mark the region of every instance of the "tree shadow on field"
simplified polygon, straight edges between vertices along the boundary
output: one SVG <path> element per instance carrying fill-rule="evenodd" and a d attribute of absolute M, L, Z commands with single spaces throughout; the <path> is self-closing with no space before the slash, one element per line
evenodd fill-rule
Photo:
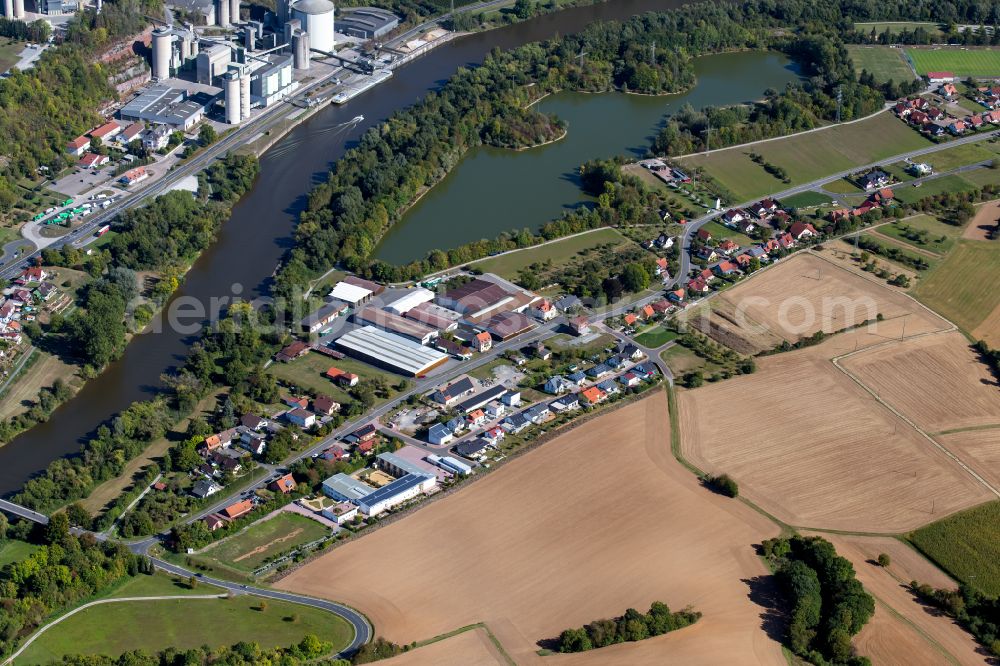
<path fill-rule="evenodd" d="M 770 638 L 781 643 L 786 636 L 788 620 L 785 610 L 786 602 L 778 587 L 775 575 L 766 575 L 741 580 L 749 589 L 748 597 L 753 603 L 762 608 L 760 615 L 761 621 L 761 627 Z"/>

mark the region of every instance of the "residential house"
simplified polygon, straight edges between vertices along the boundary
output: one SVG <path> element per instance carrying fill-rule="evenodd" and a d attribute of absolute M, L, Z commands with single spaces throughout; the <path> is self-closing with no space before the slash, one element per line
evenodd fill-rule
<path fill-rule="evenodd" d="M 142 138 L 143 147 L 148 151 L 153 152 L 165 149 L 169 144 L 171 133 L 170 127 L 164 125 L 158 125 L 145 133 Z"/>
<path fill-rule="evenodd" d="M 739 269 L 735 264 L 727 260 L 724 260 L 715 265 L 713 269 L 717 275 L 724 276 L 728 276 L 736 274 L 739 274 Z"/>
<path fill-rule="evenodd" d="M 572 319 L 569 324 L 572 331 L 578 336 L 584 336 L 590 334 L 591 328 L 589 320 L 583 316 L 579 316 Z"/>
<path fill-rule="evenodd" d="M 483 425 L 486 421 L 486 413 L 481 409 L 475 409 L 468 414 L 466 418 L 470 428 L 475 428 Z"/>
<path fill-rule="evenodd" d="M 747 269 L 750 265 L 752 260 L 750 255 L 747 253 L 742 253 L 735 257 L 735 262 L 740 269 L 743 270 Z"/>
<path fill-rule="evenodd" d="M 358 375 L 343 370 L 332 366 L 327 370 L 325 374 L 327 378 L 342 386 L 351 387 L 356 386 L 359 381 Z"/>
<path fill-rule="evenodd" d="M 567 378 L 575 387 L 580 385 L 586 381 L 587 377 L 586 373 L 583 371 L 575 371 L 567 376 Z"/>
<path fill-rule="evenodd" d="M 372 442 L 377 438 L 378 432 L 374 423 L 370 423 L 357 429 L 345 437 L 344 439 L 350 443 L 359 444 L 365 442 Z"/>
<path fill-rule="evenodd" d="M 593 379 L 599 379 L 611 373 L 611 369 L 604 363 L 600 363 L 586 370 L 587 376 Z"/>
<path fill-rule="evenodd" d="M 642 379 L 636 374 L 632 372 L 627 372 L 618 379 L 625 386 L 629 388 L 637 386 L 641 383 Z"/>
<path fill-rule="evenodd" d="M 546 361 L 551 359 L 552 355 L 551 350 L 540 340 L 533 345 L 532 350 L 533 355 L 538 359 Z"/>
<path fill-rule="evenodd" d="M 269 487 L 271 490 L 285 494 L 292 492 L 298 487 L 291 472 L 280 477 L 271 483 Z"/>
<path fill-rule="evenodd" d="M 99 168 L 109 163 L 110 160 L 108 156 L 96 153 L 88 152 L 79 160 L 79 166 L 86 169 Z"/>
<path fill-rule="evenodd" d="M 246 515 L 252 511 L 253 507 L 252 501 L 248 499 L 244 499 L 226 507 L 220 512 L 222 516 L 231 521 Z"/>
<path fill-rule="evenodd" d="M 753 220 L 749 218 L 745 218 L 745 219 L 737 223 L 737 228 L 741 233 L 748 234 L 752 232 L 756 229 L 756 225 Z"/>
<path fill-rule="evenodd" d="M 523 412 L 524 416 L 534 424 L 542 424 L 552 414 L 548 404 L 542 403 L 533 406 Z"/>
<path fill-rule="evenodd" d="M 89 136 L 93 139 L 100 139 L 106 143 L 120 133 L 122 129 L 118 122 L 110 121 L 89 132 Z"/>
<path fill-rule="evenodd" d="M 776 200 L 772 198 L 766 198 L 750 207 L 750 212 L 754 214 L 758 219 L 767 220 L 780 209 L 780 203 Z"/>
<path fill-rule="evenodd" d="M 479 459 L 483 458 L 485 450 L 490 443 L 480 437 L 468 440 L 456 445 L 455 450 L 458 454 L 467 458 L 474 458 Z"/>
<path fill-rule="evenodd" d="M 336 462 L 345 459 L 347 455 L 344 449 L 340 446 L 335 444 L 331 446 L 319 454 L 318 457 L 324 460 Z"/>
<path fill-rule="evenodd" d="M 960 120 L 956 120 L 949 124 L 947 128 L 950 133 L 957 136 L 962 134 L 967 130 L 967 126 L 965 122 Z"/>
<path fill-rule="evenodd" d="M 556 413 L 575 410 L 580 407 L 579 397 L 575 394 L 569 394 L 552 401 L 549 405 L 551 410 Z"/>
<path fill-rule="evenodd" d="M 700 240 L 707 243 L 712 241 L 713 236 L 707 229 L 702 228 L 697 231 L 696 237 Z"/>
<path fill-rule="evenodd" d="M 622 347 L 620 352 L 622 356 L 631 360 L 637 360 L 643 357 L 643 353 L 636 345 L 629 343 Z"/>
<path fill-rule="evenodd" d="M 932 72 L 928 72 L 926 76 L 929 82 L 933 84 L 936 83 L 946 83 L 955 81 L 955 74 L 949 71 L 936 71 Z"/>
<path fill-rule="evenodd" d="M 465 430 L 467 426 L 467 423 L 463 417 L 455 417 L 446 422 L 446 426 L 452 433 L 457 435 Z"/>
<path fill-rule="evenodd" d="M 313 411 L 324 416 L 329 416 L 341 409 L 341 405 L 329 396 L 320 394 L 313 401 Z"/>
<path fill-rule="evenodd" d="M 605 393 L 605 395 L 609 397 L 613 395 L 617 395 L 620 391 L 618 384 L 614 378 L 612 378 L 596 384 L 596 387 Z"/>
<path fill-rule="evenodd" d="M 718 260 L 718 255 L 714 248 L 707 246 L 703 246 L 697 250 L 696 254 L 697 258 L 709 262 Z"/>
<path fill-rule="evenodd" d="M 739 245 L 730 239 L 725 239 L 719 244 L 717 249 L 722 253 L 727 256 L 731 255 L 734 252 L 739 249 Z"/>
<path fill-rule="evenodd" d="M 517 413 L 506 418 L 500 426 L 507 432 L 515 435 L 530 425 L 531 425 L 531 421 L 522 413 Z"/>
<path fill-rule="evenodd" d="M 240 440 L 239 445 L 242 448 L 257 456 L 263 455 L 266 449 L 266 441 L 260 437 L 252 436 Z"/>
<path fill-rule="evenodd" d="M 638 321 L 638 317 L 632 313 L 628 313 L 624 315 L 623 320 L 626 326 L 633 327 Z"/>
<path fill-rule="evenodd" d="M 502 427 L 496 426 L 485 431 L 479 436 L 489 444 L 495 446 L 506 437 L 506 433 Z"/>
<path fill-rule="evenodd" d="M 726 226 L 732 228 L 736 228 L 736 224 L 748 218 L 745 212 L 738 209 L 729 209 L 722 215 L 722 223 Z"/>
<path fill-rule="evenodd" d="M 583 308 L 583 304 L 577 296 L 573 295 L 567 295 L 553 303 L 557 309 L 563 312 L 574 312 Z"/>
<path fill-rule="evenodd" d="M 668 260 L 663 257 L 658 257 L 656 260 L 656 267 L 655 272 L 657 276 L 667 273 L 668 267 Z"/>
<path fill-rule="evenodd" d="M 571 391 L 575 388 L 575 384 L 561 375 L 556 375 L 549 378 L 545 383 L 543 389 L 545 392 L 553 395 L 557 395 Z"/>
<path fill-rule="evenodd" d="M 283 398 L 283 402 L 290 408 L 299 408 L 306 409 L 310 403 L 307 397 L 301 397 L 287 396 Z"/>
<path fill-rule="evenodd" d="M 605 393 L 599 388 L 595 386 L 593 386 L 586 389 L 580 393 L 580 397 L 584 403 L 591 405 L 595 405 L 606 399 Z"/>
<path fill-rule="evenodd" d="M 461 360 L 468 360 L 472 355 L 470 347 L 452 340 L 442 337 L 437 337 L 433 343 L 435 348 Z"/>
<path fill-rule="evenodd" d="M 288 362 L 298 358 L 309 352 L 310 347 L 307 343 L 300 341 L 295 341 L 279 351 L 275 358 L 280 362 Z"/>
<path fill-rule="evenodd" d="M 211 533 L 222 527 L 227 523 L 224 518 L 218 514 L 213 513 L 204 517 L 203 521 Z"/>
<path fill-rule="evenodd" d="M 492 345 L 492 338 L 490 334 L 486 332 L 480 332 L 475 335 L 472 341 L 472 345 L 475 350 L 481 353 L 485 352 L 491 349 Z"/>
<path fill-rule="evenodd" d="M 499 402 L 493 402 L 486 406 L 484 409 L 486 416 L 486 421 L 489 422 L 495 421 L 506 413 L 506 406 Z"/>
<path fill-rule="evenodd" d="M 135 122 L 126 127 L 116 138 L 117 142 L 123 146 L 127 146 L 132 141 L 138 138 L 144 132 L 145 128 L 144 124 L 140 122 Z"/>
<path fill-rule="evenodd" d="M 32 266 L 23 270 L 15 281 L 15 284 L 23 286 L 36 282 L 41 282 L 50 278 L 53 275 L 39 266 Z"/>
<path fill-rule="evenodd" d="M 778 235 L 777 241 L 780 247 L 784 249 L 788 249 L 795 246 L 795 241 L 790 233 L 785 232 L 785 233 Z"/>
<path fill-rule="evenodd" d="M 503 404 L 508 407 L 513 407 L 517 406 L 521 404 L 521 395 L 519 391 L 509 391 L 500 398 Z"/>
<path fill-rule="evenodd" d="M 191 494 L 197 498 L 203 499 L 215 494 L 222 490 L 222 486 L 215 482 L 208 479 L 200 479 L 192 485 Z"/>
<path fill-rule="evenodd" d="M 669 292 L 668 299 L 677 303 L 681 303 L 685 300 L 686 294 L 685 289 L 679 289 Z"/>
<path fill-rule="evenodd" d="M 255 431 L 259 431 L 267 426 L 267 420 L 256 415 L 247 413 L 243 415 L 240 420 L 241 424 L 250 430 Z"/>
<path fill-rule="evenodd" d="M 884 187 L 890 183 L 890 176 L 883 171 L 876 169 L 863 175 L 860 179 L 860 185 L 867 190 L 878 189 Z"/>
<path fill-rule="evenodd" d="M 316 415 L 300 407 L 298 407 L 286 412 L 285 417 L 292 423 L 304 429 L 312 428 L 316 423 Z"/>
<path fill-rule="evenodd" d="M 549 299 L 543 299 L 532 308 L 531 315 L 543 321 L 548 321 L 558 316 L 558 311 Z"/>
<path fill-rule="evenodd" d="M 815 228 L 811 223 L 796 221 L 789 227 L 789 232 L 795 240 L 799 240 L 811 238 L 816 236 L 817 232 Z"/>
<path fill-rule="evenodd" d="M 669 311 L 671 307 L 670 303 L 665 299 L 661 299 L 651 304 L 651 306 L 655 312 L 662 315 Z"/>
<path fill-rule="evenodd" d="M 956 87 L 953 83 L 949 82 L 944 84 L 938 88 L 937 92 L 944 97 L 949 100 L 953 99 L 957 96 L 958 92 Z"/>
<path fill-rule="evenodd" d="M 447 407 L 449 407 L 464 397 L 473 393 L 475 389 L 475 385 L 469 377 L 465 377 L 436 391 L 431 395 L 431 399 Z"/>
<path fill-rule="evenodd" d="M 86 136 L 81 136 L 74 139 L 67 144 L 67 152 L 76 157 L 81 157 L 88 151 L 91 146 L 90 138 Z"/>
<path fill-rule="evenodd" d="M 651 319 L 655 314 L 655 312 L 651 306 L 647 304 L 640 308 L 640 315 L 645 319 Z"/>

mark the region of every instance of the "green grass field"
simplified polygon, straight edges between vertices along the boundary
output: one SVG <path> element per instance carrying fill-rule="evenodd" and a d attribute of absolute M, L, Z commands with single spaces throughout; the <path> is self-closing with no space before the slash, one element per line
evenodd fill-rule
<path fill-rule="evenodd" d="M 996 185 L 1000 185 L 1000 169 L 984 168 L 962 173 L 962 178 L 967 181 L 978 187 L 989 184 Z"/>
<path fill-rule="evenodd" d="M 881 160 L 891 156 L 931 145 L 929 140 L 915 132 L 890 114 L 882 113 L 864 121 L 836 126 L 819 131 L 795 135 L 746 147 L 737 147 L 705 155 L 692 156 L 682 161 L 689 167 L 698 165 L 733 193 L 738 201 L 745 201 L 819 179 L 823 176 Z M 787 183 L 767 173 L 762 166 L 751 161 L 749 155 L 752 151 L 758 153 L 767 161 L 785 169 L 791 182 Z"/>
<path fill-rule="evenodd" d="M 841 178 L 823 184 L 822 188 L 827 191 L 839 194 L 852 194 L 861 193 L 862 189 L 854 182 L 846 178 Z"/>
<path fill-rule="evenodd" d="M 20 60 L 20 52 L 25 48 L 25 42 L 14 41 L 4 37 L 0 43 L 0 72 L 4 72 L 8 70 Z"/>
<path fill-rule="evenodd" d="M 374 367 L 356 359 L 348 357 L 338 360 L 311 351 L 303 356 L 288 363 L 274 363 L 268 369 L 276 378 L 295 385 L 312 393 L 326 394 L 342 404 L 349 403 L 351 399 L 347 392 L 323 375 L 332 365 L 345 371 L 357 374 L 362 381 L 379 376 L 383 377 L 390 387 L 397 385 L 403 376 Z M 391 390 L 388 398 L 376 398 L 376 402 L 380 403 L 392 397 L 397 391 Z"/>
<path fill-rule="evenodd" d="M 515 279 L 521 270 L 533 264 L 550 260 L 555 265 L 564 264 L 583 251 L 607 244 L 623 245 L 631 242 L 614 229 L 604 228 L 592 232 L 564 239 L 547 244 L 473 262 L 473 266 L 486 272 L 492 272 L 509 279 Z"/>
<path fill-rule="evenodd" d="M 230 598 L 132 601 L 95 606 L 81 611 L 41 636 L 15 662 L 16 666 L 43 664 L 61 660 L 65 654 L 102 654 L 117 656 L 126 651 L 140 649 L 152 652 L 171 647 L 183 650 L 206 645 L 217 647 L 243 641 L 253 641 L 266 648 L 291 645 L 298 642 L 308 633 L 333 642 L 337 650 L 348 644 L 353 630 L 345 620 L 324 611 L 291 603 L 268 600 L 265 610 L 259 610 L 260 599 L 247 595 Z M 195 592 L 210 595 L 214 590 L 201 585 Z"/>
<path fill-rule="evenodd" d="M 706 373 L 711 372 L 714 368 L 705 360 L 686 347 L 679 345 L 674 345 L 660 354 L 661 358 L 667 365 L 676 378 L 686 373 L 701 370 Z"/>
<path fill-rule="evenodd" d="M 906 204 L 912 204 L 924 198 L 948 192 L 957 192 L 975 189 L 975 185 L 961 175 L 957 174 L 950 174 L 922 182 L 918 188 L 908 185 L 893 187 L 897 201 Z"/>
<path fill-rule="evenodd" d="M 798 208 L 808 208 L 826 205 L 832 203 L 832 198 L 825 194 L 814 192 L 803 192 L 792 196 L 784 198 L 781 203 L 786 206 Z"/>
<path fill-rule="evenodd" d="M 987 318 L 1000 303 L 1000 289 L 996 289 L 1000 281 L 1000 247 L 995 243 L 959 240 L 950 254 L 933 268 L 916 287 L 913 294 L 921 301 L 967 331 L 972 331 Z"/>
<path fill-rule="evenodd" d="M 657 348 L 678 337 L 676 332 L 666 329 L 658 325 L 634 337 L 635 341 L 641 345 L 653 349 Z"/>
<path fill-rule="evenodd" d="M 993 501 L 933 523 L 910 534 L 909 539 L 921 551 L 959 581 L 966 583 L 990 596 L 1000 595 L 1000 501 Z"/>
<path fill-rule="evenodd" d="M 287 551 L 296 546 L 314 541 L 330 534 L 330 529 L 310 518 L 289 512 L 283 512 L 263 522 L 256 522 L 243 531 L 221 541 L 199 554 L 199 559 L 212 561 L 214 566 L 229 567 L 249 574 L 274 556 Z"/>
<path fill-rule="evenodd" d="M 898 83 L 904 81 L 912 80 L 914 76 L 912 71 L 904 59 L 901 50 L 884 46 L 872 46 L 848 45 L 847 48 L 853 63 L 855 72 L 860 74 L 862 70 L 866 70 L 875 77 L 878 82 L 886 82 L 890 80 Z"/>
<path fill-rule="evenodd" d="M 25 558 L 35 550 L 38 546 L 25 542 L 13 539 L 4 541 L 0 546 L 0 568 L 14 562 Z"/>
<path fill-rule="evenodd" d="M 997 144 L 985 142 L 959 145 L 932 153 L 920 159 L 931 165 L 935 171 L 940 172 L 975 163 L 995 159 L 1000 153 Z"/>
<path fill-rule="evenodd" d="M 956 240 L 962 232 L 962 228 L 942 223 L 932 216 L 928 215 L 919 215 L 904 221 L 898 221 L 877 227 L 877 231 L 898 241 L 917 248 L 940 254 L 945 254 L 952 248 Z M 927 232 L 927 237 L 917 236 L 910 238 L 906 234 L 912 232 Z"/>
<path fill-rule="evenodd" d="M 951 71 L 956 77 L 979 76 L 986 76 L 993 77 L 1000 76 L 1000 49 L 967 49 L 959 47 L 943 47 L 939 48 L 907 48 L 906 52 L 913 62 L 918 74 L 922 75 L 932 71 Z"/>

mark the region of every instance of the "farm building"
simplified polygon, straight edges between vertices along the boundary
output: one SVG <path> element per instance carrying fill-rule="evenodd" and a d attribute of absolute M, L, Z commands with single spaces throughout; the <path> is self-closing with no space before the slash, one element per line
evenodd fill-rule
<path fill-rule="evenodd" d="M 414 376 L 422 375 L 443 364 L 449 359 L 448 355 L 395 334 L 383 331 L 373 326 L 368 325 L 350 332 L 335 341 L 338 348 L 360 359 L 377 366 Z"/>

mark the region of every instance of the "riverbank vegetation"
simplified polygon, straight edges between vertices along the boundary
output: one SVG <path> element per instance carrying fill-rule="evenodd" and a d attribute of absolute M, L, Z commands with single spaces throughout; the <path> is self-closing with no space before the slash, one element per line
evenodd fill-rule
<path fill-rule="evenodd" d="M 849 666 L 870 666 L 870 659 L 854 655 L 851 640 L 866 624 L 875 610 L 874 601 L 857 579 L 851 562 L 838 555 L 831 543 L 819 537 L 797 537 L 766 540 L 762 545 L 762 553 L 776 571 L 776 576 L 791 607 L 786 643 L 793 653 L 811 663 L 821 666 L 842 664 Z"/>

